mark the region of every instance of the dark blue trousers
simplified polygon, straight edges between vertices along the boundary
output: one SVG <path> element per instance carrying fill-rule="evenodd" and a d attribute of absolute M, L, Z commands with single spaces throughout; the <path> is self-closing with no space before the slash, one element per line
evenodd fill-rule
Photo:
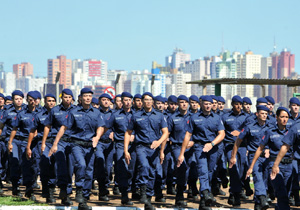
<path fill-rule="evenodd" d="M 39 166 L 40 164 L 40 176 L 41 182 L 47 184 L 48 186 L 55 187 L 56 185 L 56 178 L 55 159 L 53 154 L 51 157 L 48 157 L 49 152 L 52 146 L 52 144 L 46 142 L 46 146 L 44 151 L 42 155 L 41 156 Z M 39 151 L 41 151 L 41 142 L 39 142 L 37 146 Z"/>

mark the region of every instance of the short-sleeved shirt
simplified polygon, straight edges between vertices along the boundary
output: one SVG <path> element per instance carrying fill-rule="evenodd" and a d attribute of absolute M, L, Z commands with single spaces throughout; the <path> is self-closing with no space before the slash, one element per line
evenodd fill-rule
<path fill-rule="evenodd" d="M 191 116 L 190 121 L 187 127 L 187 131 L 192 134 L 192 138 L 196 143 L 196 141 L 206 143 L 212 142 L 218 135 L 218 131 L 224 130 L 224 126 L 220 116 L 212 112 L 211 111 L 209 115 L 205 115 L 202 111 Z"/>
<path fill-rule="evenodd" d="M 266 135 L 263 136 L 261 144 L 268 147 L 270 150 L 270 157 L 276 158 L 283 144 L 283 140 L 288 131 L 287 129 L 283 130 L 280 130 L 277 125 L 276 126 L 266 131 Z M 285 157 L 289 157 L 290 158 L 292 154 L 292 149 L 291 147 L 287 153 L 286 153 Z"/>
<path fill-rule="evenodd" d="M 63 107 L 63 103 L 52 108 L 50 113 L 48 117 L 46 118 L 44 122 L 45 126 L 51 126 L 51 134 L 55 137 L 59 131 L 61 127 L 66 119 L 70 110 L 74 109 L 75 107 L 76 106 L 72 105 L 68 108 Z M 64 135 L 64 137 L 68 136 L 69 132 L 68 130 L 67 130 Z M 48 137 L 50 137 L 49 134 Z"/>
<path fill-rule="evenodd" d="M 185 115 L 181 115 L 180 112 L 178 112 L 172 115 L 168 118 L 168 129 L 170 134 L 169 136 L 169 140 L 173 143 L 182 143 L 184 139 L 187 130 L 187 126 L 189 122 L 190 118 L 193 114 L 188 111 Z"/>
<path fill-rule="evenodd" d="M 34 116 L 38 113 L 37 110 L 33 111 L 30 111 L 27 107 L 17 114 L 16 118 L 17 119 L 12 121 L 12 125 L 14 128 L 18 128 L 19 132 L 16 134 L 16 138 L 18 136 L 28 138 L 30 132 L 33 127 Z"/>
<path fill-rule="evenodd" d="M 131 130 L 135 132 L 135 142 L 138 143 L 143 143 L 150 144 L 154 141 L 159 140 L 161 137 L 161 129 L 166 128 L 167 128 L 167 120 L 161 112 L 159 112 L 152 108 L 153 109 L 149 112 L 144 111 L 146 110 L 142 110 L 133 114 L 129 122 L 127 130 Z"/>
<path fill-rule="evenodd" d="M 300 140 L 299 142 L 300 134 L 300 122 L 298 122 L 292 126 L 288 131 L 283 140 L 283 144 L 284 143 L 292 147 L 293 147 L 294 158 L 298 160 L 300 160 Z"/>
<path fill-rule="evenodd" d="M 236 115 L 234 113 L 232 109 L 230 112 L 226 113 L 222 116 L 222 120 L 224 124 L 225 130 L 225 137 L 223 141 L 226 144 L 234 144 L 234 143 L 236 140 L 236 136 L 234 136 L 230 133 L 238 129 L 244 122 L 248 115 L 245 112 L 241 111 L 240 114 Z"/>
<path fill-rule="evenodd" d="M 119 141 L 124 141 L 124 137 L 125 133 L 127 130 L 129 122 L 134 112 L 135 111 L 131 110 L 128 112 L 126 112 L 122 109 L 112 114 L 112 115 L 110 119 L 107 124 L 108 127 L 111 128 L 114 133 L 114 141 L 118 142 Z"/>
<path fill-rule="evenodd" d="M 107 124 L 111 117 L 114 112 L 113 110 L 109 108 L 108 111 L 105 112 L 100 106 L 99 110 L 102 115 L 102 116 L 104 120 L 105 124 Z M 101 137 L 101 140 L 108 140 L 109 138 L 109 136 L 112 131 L 112 130 L 108 125 L 107 127 L 109 128 L 105 134 Z"/>
<path fill-rule="evenodd" d="M 242 123 L 238 129 L 238 131 L 241 131 L 245 126 L 253 123 L 257 121 L 257 118 L 256 114 L 251 114 L 253 115 L 249 115 L 245 120 L 243 124 Z M 274 126 L 277 124 L 276 120 L 275 118 L 270 116 L 269 114 L 267 117 L 266 123 L 270 124 Z"/>
<path fill-rule="evenodd" d="M 6 106 L 4 111 L 3 111 L 1 116 L 0 118 L 0 122 L 4 124 L 5 126 L 5 133 L 6 137 L 9 137 L 14 126 L 13 125 L 13 121 L 15 121 L 18 113 L 22 111 L 24 107 L 25 108 L 27 107 L 23 106 L 22 106 L 21 110 L 17 110 L 14 108 L 16 107 L 11 104 L 11 105 Z M 19 135 L 19 128 L 18 130 L 16 135 Z"/>
<path fill-rule="evenodd" d="M 36 138 L 41 139 L 42 139 L 44 131 L 45 123 L 45 122 L 48 117 L 50 113 L 47 109 L 46 107 L 42 107 L 38 113 L 34 116 L 33 126 L 32 130 L 37 130 L 37 134 Z M 48 136 L 52 136 L 50 132 Z"/>
<path fill-rule="evenodd" d="M 247 150 L 250 152 L 255 152 L 261 143 L 263 136 L 267 133 L 265 132 L 275 126 L 271 125 L 267 122 L 264 125 L 260 126 L 257 120 L 256 122 L 248 124 L 245 128 L 244 127 L 239 135 L 239 138 L 243 140 L 247 140 Z"/>
<path fill-rule="evenodd" d="M 300 121 L 300 114 L 297 114 L 299 115 L 295 118 L 292 116 L 290 117 L 287 123 L 286 127 L 289 128 L 293 125 Z"/>
<path fill-rule="evenodd" d="M 102 115 L 99 110 L 95 108 L 90 105 L 89 109 L 84 109 L 83 106 L 79 105 L 70 111 L 67 117 L 63 123 L 63 125 L 69 128 L 70 132 L 69 136 L 73 139 L 81 141 L 92 141 L 92 138 L 96 136 L 96 132 L 99 127 L 105 127 L 105 123 L 103 118 Z"/>

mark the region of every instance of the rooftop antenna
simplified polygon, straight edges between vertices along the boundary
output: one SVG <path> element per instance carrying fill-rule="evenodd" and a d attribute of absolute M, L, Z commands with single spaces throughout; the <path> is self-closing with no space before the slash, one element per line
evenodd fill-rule
<path fill-rule="evenodd" d="M 222 31 L 222 53 L 224 53 L 224 35 Z"/>
<path fill-rule="evenodd" d="M 274 35 L 274 41 L 273 52 L 276 52 L 276 37 Z"/>

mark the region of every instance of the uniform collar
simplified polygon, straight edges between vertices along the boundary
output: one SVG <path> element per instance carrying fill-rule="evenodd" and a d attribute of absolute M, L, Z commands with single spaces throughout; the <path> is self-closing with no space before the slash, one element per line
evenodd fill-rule
<path fill-rule="evenodd" d="M 155 114 L 156 114 L 157 111 L 153 108 L 152 109 L 150 112 L 150 113 Z M 147 115 L 147 112 L 143 109 L 142 111 L 141 109 L 142 115 L 145 115 L 143 114 Z"/>
<path fill-rule="evenodd" d="M 123 114 L 130 113 L 132 114 L 133 112 L 132 107 L 129 112 L 124 112 L 126 111 L 122 108 L 119 112 L 120 113 L 125 113 Z"/>
<path fill-rule="evenodd" d="M 229 113 L 229 115 L 231 115 L 237 116 L 237 115 L 235 115 L 232 109 L 231 110 Z M 242 115 L 245 115 L 245 113 L 242 109 L 240 115 L 239 113 L 238 116 Z"/>
<path fill-rule="evenodd" d="M 180 111 L 178 110 L 175 115 L 176 117 L 179 116 L 183 117 L 186 116 L 190 116 L 191 114 L 191 113 L 188 109 L 187 112 L 185 115 L 181 115 Z"/>
<path fill-rule="evenodd" d="M 111 108 L 109 106 L 108 111 L 105 112 L 101 106 L 99 108 L 100 112 L 105 113 L 112 112 Z M 122 110 L 121 108 L 120 110 Z"/>
<path fill-rule="evenodd" d="M 66 109 L 63 105 L 62 102 L 59 106 L 61 111 L 61 109 L 65 110 L 68 110 L 74 107 L 74 105 L 72 103 L 69 108 Z"/>
<path fill-rule="evenodd" d="M 91 104 L 90 105 L 88 109 L 84 109 L 82 105 L 78 106 L 76 107 L 78 107 L 78 111 L 94 111 L 94 110 Z"/>
<path fill-rule="evenodd" d="M 205 116 L 210 116 L 214 117 L 215 113 L 212 111 L 211 110 L 209 115 L 204 115 L 203 111 L 201 111 L 200 113 L 199 111 L 199 116 L 202 116 L 200 115 L 207 117 Z"/>

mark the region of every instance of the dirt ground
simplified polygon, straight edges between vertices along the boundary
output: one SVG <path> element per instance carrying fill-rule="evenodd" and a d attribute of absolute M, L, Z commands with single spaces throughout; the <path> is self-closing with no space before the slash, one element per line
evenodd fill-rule
<path fill-rule="evenodd" d="M 110 196 L 109 194 L 110 201 L 106 202 L 98 201 L 97 191 L 93 190 L 89 202 L 89 206 L 121 206 L 121 201 L 119 195 L 113 195 L 112 190 L 112 185 L 109 190 L 110 190 Z M 163 192 L 166 199 L 166 203 L 158 203 L 154 201 L 155 199 L 153 196 L 152 202 L 156 208 L 176 208 L 175 203 L 175 195 L 166 195 L 165 189 Z M 226 192 L 226 196 L 217 196 L 215 197 L 217 201 L 216 206 L 217 207 L 227 208 L 231 208 L 231 206 L 227 204 L 227 200 L 229 195 L 227 187 L 226 189 L 222 189 Z M 246 200 L 241 200 L 242 204 L 238 209 L 253 209 L 254 207 L 253 196 L 251 196 Z M 187 199 L 186 200 L 188 203 L 188 208 L 193 208 L 198 209 L 199 205 L 199 200 L 195 201 Z M 8 196 L 12 196 L 11 189 L 11 185 L 4 182 L 4 195 Z M 44 203 L 46 199 L 41 197 L 41 189 L 35 190 L 35 194 L 37 199 L 37 202 Z M 75 186 L 73 186 L 73 194 L 70 196 L 73 202 L 73 206 L 78 206 L 75 200 Z M 56 188 L 55 196 L 57 199 L 55 205 L 60 206 L 60 201 L 61 202 L 58 198 L 59 190 L 60 189 Z M 144 207 L 144 205 L 133 199 L 134 207 Z M 24 195 L 25 188 L 21 186 L 21 191 Z M 270 209 L 274 209 L 276 199 Z M 294 207 L 293 209 L 300 209 L 300 207 Z M 130 199 L 132 194 L 129 194 Z M 185 193 L 185 198 L 187 195 Z"/>

